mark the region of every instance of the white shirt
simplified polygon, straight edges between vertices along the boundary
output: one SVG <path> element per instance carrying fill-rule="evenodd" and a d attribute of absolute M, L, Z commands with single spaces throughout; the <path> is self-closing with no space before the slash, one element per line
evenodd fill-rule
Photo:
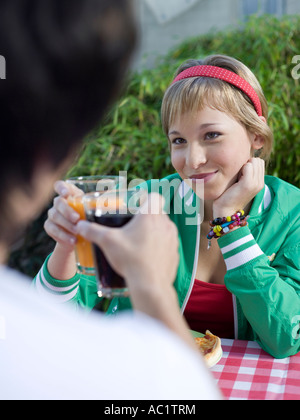
<path fill-rule="evenodd" d="M 78 399 L 155 400 L 160 399 L 175 400 L 220 399 L 220 394 L 211 375 L 204 365 L 203 361 L 176 336 L 159 323 L 140 313 L 119 315 L 111 318 L 98 314 L 92 314 L 87 317 L 41 299 L 31 288 L 30 280 L 16 272 L 4 267 L 0 267 L 0 399 Z"/>

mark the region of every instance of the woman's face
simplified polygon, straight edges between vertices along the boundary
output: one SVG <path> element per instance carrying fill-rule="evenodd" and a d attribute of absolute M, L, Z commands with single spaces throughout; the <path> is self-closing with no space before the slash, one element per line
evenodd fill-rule
<path fill-rule="evenodd" d="M 215 200 L 219 197 L 238 180 L 241 169 L 253 155 L 253 150 L 262 147 L 260 140 L 257 140 L 255 135 L 248 133 L 245 127 L 234 119 L 223 112 L 206 107 L 202 110 L 192 114 L 188 113 L 184 114 L 171 125 L 169 131 L 169 138 L 171 149 L 171 158 L 173 166 L 183 180 L 189 179 L 196 183 L 204 182 L 204 196 L 205 200 Z"/>

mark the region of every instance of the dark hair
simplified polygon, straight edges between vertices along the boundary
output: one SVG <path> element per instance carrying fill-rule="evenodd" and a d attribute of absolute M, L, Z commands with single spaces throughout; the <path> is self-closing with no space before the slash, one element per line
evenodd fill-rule
<path fill-rule="evenodd" d="M 47 162 L 55 167 L 62 163 L 74 148 L 99 121 L 121 87 L 130 57 L 134 47 L 136 38 L 134 14 L 130 0 L 0 0 L 0 54 L 6 59 L 6 80 L 0 80 L 0 206 L 3 206 L 3 193 L 9 179 L 14 175 L 14 180 L 30 187 L 33 166 L 41 156 L 47 157 Z"/>

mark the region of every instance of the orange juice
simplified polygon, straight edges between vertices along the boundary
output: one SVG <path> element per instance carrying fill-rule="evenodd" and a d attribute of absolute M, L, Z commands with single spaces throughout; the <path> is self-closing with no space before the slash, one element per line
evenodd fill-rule
<path fill-rule="evenodd" d="M 75 249 L 79 271 L 85 274 L 94 274 L 94 264 L 92 247 L 91 243 L 79 235 L 77 237 L 77 241 Z M 80 216 L 80 220 L 86 220 L 84 208 L 81 196 L 76 197 L 68 197 L 68 205 L 74 209 Z"/>

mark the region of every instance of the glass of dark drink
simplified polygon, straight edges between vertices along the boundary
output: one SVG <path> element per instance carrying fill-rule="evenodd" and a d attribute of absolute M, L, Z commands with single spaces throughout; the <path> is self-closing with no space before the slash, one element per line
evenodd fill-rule
<path fill-rule="evenodd" d="M 88 221 L 112 228 L 121 228 L 129 222 L 139 210 L 141 203 L 141 193 L 136 190 L 115 190 L 117 191 L 99 192 L 85 194 L 83 200 L 86 217 Z M 98 284 L 98 296 L 108 298 L 129 296 L 129 291 L 124 278 L 115 271 L 110 265 L 100 247 L 93 243 L 93 252 Z"/>

